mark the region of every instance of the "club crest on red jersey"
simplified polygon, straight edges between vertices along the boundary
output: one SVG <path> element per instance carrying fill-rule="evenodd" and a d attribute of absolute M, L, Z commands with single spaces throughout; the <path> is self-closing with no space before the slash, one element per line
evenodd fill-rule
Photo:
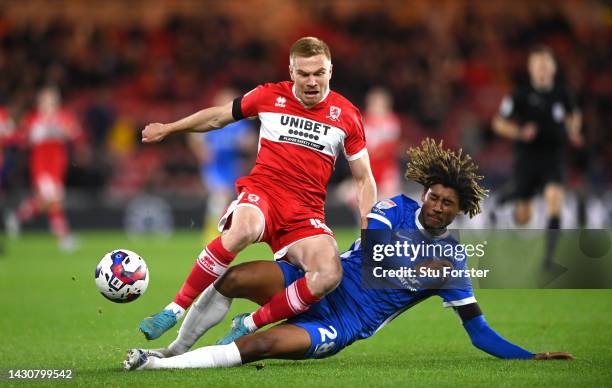
<path fill-rule="evenodd" d="M 330 108 L 329 115 L 326 117 L 334 121 L 339 121 L 339 118 L 342 110 L 341 109 L 341 108 L 334 106 L 330 106 Z"/>
<path fill-rule="evenodd" d="M 280 96 L 276 98 L 275 108 L 276 107 L 278 107 L 285 108 L 286 104 L 286 98 Z"/>
<path fill-rule="evenodd" d="M 248 201 L 249 201 L 253 203 L 257 203 L 259 201 L 260 197 L 255 194 L 248 194 L 248 198 L 247 196 Z"/>

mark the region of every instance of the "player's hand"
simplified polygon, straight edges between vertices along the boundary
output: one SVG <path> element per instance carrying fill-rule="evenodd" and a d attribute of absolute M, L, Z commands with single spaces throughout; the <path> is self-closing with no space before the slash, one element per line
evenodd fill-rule
<path fill-rule="evenodd" d="M 527 124 L 521 128 L 519 135 L 519 139 L 524 142 L 529 142 L 533 141 L 536 136 L 538 131 L 537 126 L 533 123 L 529 123 Z"/>
<path fill-rule="evenodd" d="M 536 360 L 574 360 L 574 358 L 572 354 L 564 352 L 542 352 L 544 353 L 539 353 L 534 356 L 533 359 Z"/>
<path fill-rule="evenodd" d="M 573 131 L 569 131 L 568 137 L 573 146 L 578 147 L 583 147 L 581 146 L 585 143 L 584 142 L 582 135 L 580 132 Z"/>
<path fill-rule="evenodd" d="M 142 142 L 145 143 L 159 142 L 159 141 L 163 140 L 168 133 L 167 125 L 160 123 L 154 123 L 146 125 L 142 132 Z"/>

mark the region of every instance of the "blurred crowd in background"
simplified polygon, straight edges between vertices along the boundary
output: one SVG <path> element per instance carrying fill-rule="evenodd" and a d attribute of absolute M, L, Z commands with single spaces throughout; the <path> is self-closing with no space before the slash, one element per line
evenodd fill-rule
<path fill-rule="evenodd" d="M 220 90 L 230 87 L 242 94 L 261 83 L 288 79 L 288 48 L 298 38 L 305 35 L 319 36 L 331 46 L 333 67 L 332 88 L 346 96 L 365 113 L 368 91 L 381 89 L 399 124 L 391 138 L 396 147 L 383 153 L 395 155 L 400 176 L 406 148 L 429 136 L 444 140 L 448 146 L 465 148 L 480 164 L 487 186 L 495 190 L 510 176 L 511 143 L 493 135 L 490 124 L 503 96 L 518 82 L 527 82 L 526 59 L 529 47 L 544 43 L 554 50 L 559 66 L 558 78 L 572 89 L 583 115 L 584 148 L 569 150 L 567 187 L 603 196 L 610 189 L 612 160 L 611 101 L 612 94 L 611 51 L 612 6 L 606 1 L 473 1 L 291 1 L 257 0 L 220 2 L 216 1 L 5 1 L 0 6 L 0 105 L 18 133 L 28 113 L 35 108 L 37 92 L 49 84 L 59 88 L 64 108 L 74 113 L 82 129 L 81 152 L 73 152 L 67 176 L 69 190 L 81 190 L 122 201 L 148 191 L 180 196 L 206 195 L 208 189 L 200 174 L 200 159 L 185 137 L 173 137 L 158 145 L 140 145 L 140 131 L 148 122 L 168 122 L 210 105 Z M 2 144 L 1 182 L 3 201 L 13 201 L 29 188 L 27 145 L 16 141 Z M 348 175 L 346 164 L 340 161 L 331 183 L 333 192 Z M 245 173 L 249 170 L 256 152 L 256 146 L 241 152 Z M 250 129 L 256 133 L 257 123 L 253 122 Z"/>

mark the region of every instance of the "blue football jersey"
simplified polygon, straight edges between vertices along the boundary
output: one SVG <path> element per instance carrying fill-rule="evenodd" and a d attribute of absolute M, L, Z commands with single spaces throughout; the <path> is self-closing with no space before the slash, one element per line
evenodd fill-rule
<path fill-rule="evenodd" d="M 228 125 L 222 129 L 208 132 L 203 135 L 211 157 L 207 163 L 203 164 L 201 169 L 202 175 L 208 183 L 209 186 L 233 189 L 234 182 L 243 174 L 241 163 L 241 155 L 240 142 L 243 137 L 247 135 L 251 125 L 245 119 Z"/>
<path fill-rule="evenodd" d="M 444 289 L 419 288 L 418 285 L 408 284 L 403 287 L 401 282 L 395 288 L 370 288 L 364 285 L 362 259 L 362 241 L 358 238 L 342 256 L 343 278 L 340 286 L 303 315 L 333 323 L 347 336 L 347 345 L 356 340 L 369 337 L 401 313 L 429 297 L 436 295 L 442 298 L 444 307 L 458 306 L 475 303 L 471 282 L 468 277 L 460 279 L 451 286 Z M 369 221 L 368 229 L 388 229 L 392 234 L 391 241 L 401 241 L 409 238 L 414 243 L 445 244 L 454 245 L 459 243 L 448 233 L 437 237 L 429 236 L 418 221 L 420 207 L 417 202 L 403 195 L 399 195 L 388 200 L 380 201 L 372 208 L 372 212 L 368 215 Z M 452 262 L 454 269 L 466 269 L 466 261 L 445 256 L 444 259 Z M 414 259 L 414 263 L 433 258 L 426 255 L 420 255 Z M 382 260 L 381 265 L 396 266 L 393 260 Z"/>

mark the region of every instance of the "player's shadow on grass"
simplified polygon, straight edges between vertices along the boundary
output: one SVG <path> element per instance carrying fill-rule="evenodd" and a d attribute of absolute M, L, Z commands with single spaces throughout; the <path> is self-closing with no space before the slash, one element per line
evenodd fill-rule
<path fill-rule="evenodd" d="M 416 359 L 408 356 L 397 358 L 395 354 L 382 355 L 378 354 L 372 358 L 366 354 L 358 354 L 346 355 L 349 357 L 332 357 L 324 359 L 294 360 L 265 360 L 252 364 L 247 364 L 247 366 L 256 366 L 253 364 L 262 364 L 267 368 L 294 368 L 298 365 L 305 367 L 310 366 L 315 366 L 322 369 L 345 370 L 350 373 L 355 370 L 377 369 L 380 370 L 405 370 L 406 366 L 408 362 L 413 366 L 420 369 L 425 368 L 446 368 L 449 362 L 457 361 L 457 358 L 443 358 L 437 357 L 432 353 L 431 358 L 420 357 Z M 505 361 L 498 359 L 485 356 L 471 360 L 462 359 L 462 362 L 474 362 L 478 363 L 487 362 L 494 362 Z"/>

